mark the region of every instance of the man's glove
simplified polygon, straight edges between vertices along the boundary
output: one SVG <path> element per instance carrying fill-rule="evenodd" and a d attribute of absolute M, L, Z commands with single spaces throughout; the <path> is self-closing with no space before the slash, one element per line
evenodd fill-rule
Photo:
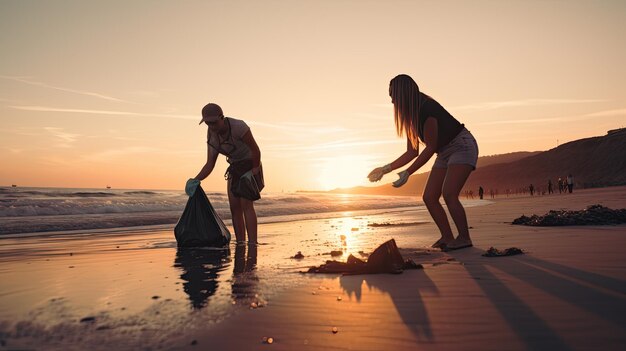
<path fill-rule="evenodd" d="M 186 194 L 190 197 L 192 197 L 194 194 L 197 188 L 200 184 L 200 181 L 196 179 L 192 178 L 190 178 L 186 183 L 185 190 Z"/>

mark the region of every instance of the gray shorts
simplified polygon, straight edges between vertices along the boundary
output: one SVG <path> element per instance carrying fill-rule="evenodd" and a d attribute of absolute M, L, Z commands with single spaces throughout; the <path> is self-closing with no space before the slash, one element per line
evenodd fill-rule
<path fill-rule="evenodd" d="M 476 140 L 470 132 L 465 127 L 454 139 L 440 150 L 438 152 L 433 168 L 448 168 L 449 165 L 456 164 L 462 164 L 471 165 L 475 170 L 478 156 L 478 146 Z"/>

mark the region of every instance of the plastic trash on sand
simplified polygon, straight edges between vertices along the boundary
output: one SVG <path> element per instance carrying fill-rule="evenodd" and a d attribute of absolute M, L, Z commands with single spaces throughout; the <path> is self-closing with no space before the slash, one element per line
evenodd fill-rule
<path fill-rule="evenodd" d="M 523 254 L 524 252 L 523 250 L 515 247 L 511 247 L 504 250 L 499 250 L 493 247 L 490 247 L 486 252 L 482 254 L 482 256 L 487 257 L 493 257 L 510 256 L 514 255 Z"/>
<path fill-rule="evenodd" d="M 401 273 L 404 269 L 419 269 L 424 268 L 410 259 L 404 260 L 398 249 L 394 239 L 392 239 L 380 245 L 372 252 L 367 261 L 364 261 L 349 254 L 346 262 L 332 261 L 328 261 L 323 265 L 316 267 L 311 267 L 307 273 L 332 273 L 355 274 L 397 273 Z"/>
<path fill-rule="evenodd" d="M 184 210 L 179 220 L 174 229 L 176 239 L 179 247 L 222 247 L 230 242 L 231 235 L 228 229 L 211 204 L 205 193 L 200 185 L 198 185 L 193 195 L 189 198 Z"/>

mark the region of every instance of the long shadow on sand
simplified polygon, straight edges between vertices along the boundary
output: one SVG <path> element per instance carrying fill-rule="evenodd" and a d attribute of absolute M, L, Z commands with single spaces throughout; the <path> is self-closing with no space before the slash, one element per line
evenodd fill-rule
<path fill-rule="evenodd" d="M 423 270 L 415 271 L 415 275 L 403 275 L 401 287 L 397 284 L 398 275 L 386 274 L 378 275 L 374 278 L 370 275 L 362 275 L 340 276 L 340 284 L 343 289 L 350 297 L 355 296 L 357 302 L 361 302 L 363 282 L 370 289 L 376 289 L 390 296 L 403 322 L 413 333 L 419 341 L 433 341 L 433 335 L 427 310 L 424 303 L 421 298 L 421 294 L 427 292 L 430 294 L 438 294 L 438 290 L 436 286 Z"/>
<path fill-rule="evenodd" d="M 465 269 L 476 282 L 513 330 L 526 345 L 528 349 L 551 349 L 568 350 L 572 348 L 538 315 L 517 296 L 524 294 L 524 291 L 512 291 L 510 287 L 489 270 L 497 270 L 507 274 L 578 308 L 583 309 L 614 325 L 623 329 L 626 312 L 626 282 L 624 281 L 538 259 L 529 255 L 499 258 L 485 258 L 480 255 L 485 251 L 475 248 L 471 248 L 450 254 L 459 261 L 464 262 Z"/>
<path fill-rule="evenodd" d="M 547 322 L 519 297 L 524 291 L 512 290 L 511 286 L 491 272 L 500 271 L 556 298 L 596 316 L 624 331 L 621 335 L 626 335 L 626 281 L 538 259 L 530 255 L 498 258 L 486 258 L 481 256 L 484 251 L 476 247 L 448 254 L 460 262 L 494 306 L 527 349 L 570 350 L 577 347 L 568 343 Z M 422 296 L 425 292 L 430 296 L 439 294 L 438 288 L 424 271 L 417 271 L 409 277 L 395 275 L 357 275 L 340 277 L 340 285 L 350 297 L 354 296 L 357 302 L 361 302 L 363 283 L 370 289 L 374 288 L 389 295 L 404 323 L 420 341 L 434 341 L 430 320 Z M 402 284 L 398 287 L 397 280 L 402 277 Z M 571 318 L 580 318 L 574 312 Z M 603 343 L 609 348 L 616 346 Z M 597 340 L 601 345 L 603 340 Z"/>

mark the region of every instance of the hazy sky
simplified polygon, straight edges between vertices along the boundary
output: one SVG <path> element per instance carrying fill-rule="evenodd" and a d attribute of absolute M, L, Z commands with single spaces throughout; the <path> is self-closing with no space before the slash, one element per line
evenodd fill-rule
<path fill-rule="evenodd" d="M 626 1 L 227 1 L 15 1 L 0 1 L 0 185 L 182 189 L 187 178 L 195 176 L 206 159 L 206 125 L 199 126 L 200 110 L 208 101 L 220 104 L 227 116 L 243 119 L 250 125 L 261 150 L 268 191 L 332 188 L 367 184 L 366 175 L 374 167 L 388 163 L 404 151 L 405 141 L 396 136 L 388 90 L 389 80 L 401 72 L 411 75 L 425 92 L 439 101 L 477 137 L 481 156 L 517 151 L 547 150 L 562 142 L 605 134 L 607 130 L 626 126 L 626 44 Z M 206 190 L 225 190 L 223 174 L 227 164 L 222 156 L 213 174 L 202 183 Z"/>

